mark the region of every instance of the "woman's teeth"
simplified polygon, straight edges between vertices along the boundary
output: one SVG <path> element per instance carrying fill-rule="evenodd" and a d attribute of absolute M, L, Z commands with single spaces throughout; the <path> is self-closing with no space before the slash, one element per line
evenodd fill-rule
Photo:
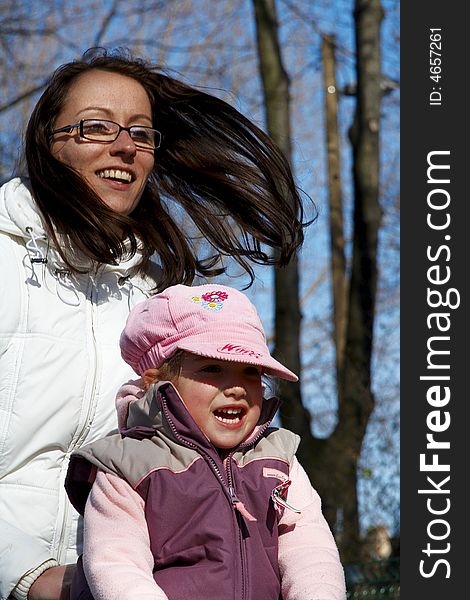
<path fill-rule="evenodd" d="M 132 175 L 128 172 L 115 169 L 105 169 L 97 173 L 100 178 L 106 178 L 122 180 L 128 182 L 132 182 Z"/>

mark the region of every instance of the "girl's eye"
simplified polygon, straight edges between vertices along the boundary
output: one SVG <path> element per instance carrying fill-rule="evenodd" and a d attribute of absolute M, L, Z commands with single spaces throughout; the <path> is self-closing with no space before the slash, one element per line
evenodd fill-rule
<path fill-rule="evenodd" d="M 201 367 L 201 372 L 210 373 L 220 373 L 221 371 L 221 367 L 218 365 L 214 365 L 216 364 L 212 365 L 207 365 L 202 368 Z"/>
<path fill-rule="evenodd" d="M 261 377 L 262 373 L 260 368 L 254 366 L 252 367 L 247 367 L 245 370 L 245 374 L 249 376 L 254 376 Z"/>

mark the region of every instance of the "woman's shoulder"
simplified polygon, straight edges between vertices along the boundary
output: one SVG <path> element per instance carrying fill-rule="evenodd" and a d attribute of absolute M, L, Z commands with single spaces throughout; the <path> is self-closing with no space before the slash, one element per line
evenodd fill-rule
<path fill-rule="evenodd" d="M 29 181 L 28 177 L 20 177 L 18 176 L 2 182 L 0 186 L 0 196 L 3 202 L 12 197 L 18 196 L 23 199 L 27 197 L 28 199 L 32 197 Z"/>
<path fill-rule="evenodd" d="M 18 188 L 27 187 L 28 178 L 16 176 L 18 177 L 13 177 L 8 180 L 2 181 L 0 187 L 0 193 L 3 193 L 15 191 Z"/>
<path fill-rule="evenodd" d="M 36 236 L 40 237 L 44 235 L 44 230 L 38 210 L 28 185 L 28 180 L 25 178 L 16 177 L 5 183 L 0 188 L 0 233 L 11 235 L 24 238 L 28 237 L 28 230 L 33 232 Z"/>
<path fill-rule="evenodd" d="M 27 211 L 23 205 L 28 205 L 30 201 L 30 193 L 20 178 L 15 178 L 0 186 L 0 254 L 2 258 L 0 262 L 0 274 L 3 284 L 0 288 L 0 304 L 2 308 L 2 326 L 13 326 L 8 320 L 8 315 L 16 320 L 18 316 L 20 301 L 20 291 L 24 284 L 25 275 L 22 265 L 22 254 L 19 248 L 22 244 L 21 240 L 25 235 L 23 224 L 25 220 L 21 215 L 26 215 Z"/>

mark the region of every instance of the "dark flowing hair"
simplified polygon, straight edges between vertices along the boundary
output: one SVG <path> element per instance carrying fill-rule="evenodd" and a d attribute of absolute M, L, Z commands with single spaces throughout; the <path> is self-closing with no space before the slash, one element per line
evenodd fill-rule
<path fill-rule="evenodd" d="M 151 273 L 152 256 L 157 253 L 164 271 L 158 282 L 159 290 L 176 283 L 190 284 L 195 275 L 213 276 L 224 271 L 221 263 L 224 255 L 233 257 L 254 280 L 252 263 L 285 265 L 303 242 L 303 206 L 288 162 L 270 137 L 227 103 L 166 75 L 156 66 L 130 56 L 128 52 L 120 49 L 110 52 L 101 48 L 88 50 L 81 59 L 60 66 L 52 75 L 29 120 L 25 140 L 25 155 L 32 192 L 43 217 L 47 231 L 71 270 L 80 271 L 73 258 L 77 252 L 98 263 L 114 264 L 125 256 L 134 255 L 138 247 L 142 250 L 141 273 Z M 162 145 L 155 153 L 155 165 L 139 203 L 130 216 L 121 215 L 108 208 L 77 172 L 54 157 L 50 148 L 50 133 L 76 78 L 92 70 L 103 70 L 130 77 L 142 85 L 151 100 L 153 126 L 162 132 Z M 213 250 L 213 256 L 201 260 L 197 257 L 189 239 L 174 220 L 165 203 L 169 198 L 184 209 Z M 274 250 L 271 256 L 263 250 L 262 243 Z M 58 244 L 58 232 L 67 242 Z"/>

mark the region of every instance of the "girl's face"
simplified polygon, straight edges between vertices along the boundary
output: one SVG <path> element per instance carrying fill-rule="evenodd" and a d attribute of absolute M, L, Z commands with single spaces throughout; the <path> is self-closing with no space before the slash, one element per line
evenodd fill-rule
<path fill-rule="evenodd" d="M 74 128 L 70 133 L 58 133 L 53 136 L 52 152 L 58 159 L 78 172 L 109 208 L 122 215 L 129 215 L 136 207 L 141 197 L 154 164 L 154 151 L 136 147 L 128 132 L 122 130 L 114 142 L 107 143 L 95 142 L 79 138 L 78 128 Z M 125 128 L 134 125 L 153 126 L 150 100 L 144 88 L 134 79 L 108 71 L 92 70 L 79 76 L 72 85 L 65 100 L 62 111 L 58 114 L 54 125 L 55 129 L 76 123 L 83 119 L 105 119 L 115 121 Z"/>
<path fill-rule="evenodd" d="M 262 372 L 260 367 L 242 363 L 225 361 L 184 353 L 180 373 L 174 383 L 189 412 L 201 430 L 216 448 L 227 450 L 237 446 L 252 433 L 260 417 L 263 399 Z"/>

